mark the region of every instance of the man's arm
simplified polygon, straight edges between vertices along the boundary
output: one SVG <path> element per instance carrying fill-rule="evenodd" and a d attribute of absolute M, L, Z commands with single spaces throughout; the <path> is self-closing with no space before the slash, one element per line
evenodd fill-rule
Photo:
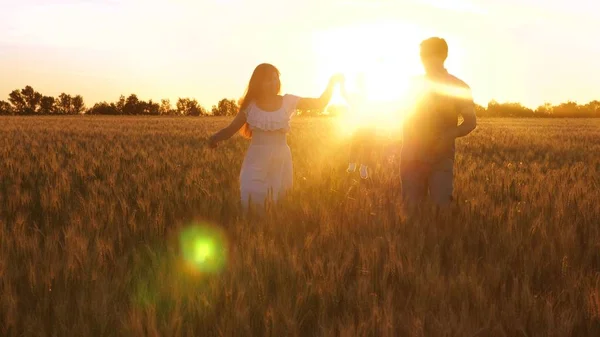
<path fill-rule="evenodd" d="M 457 138 L 463 137 L 471 133 L 476 127 L 476 117 L 474 103 L 470 88 L 465 84 L 461 82 L 458 86 L 448 87 L 444 89 L 453 96 L 456 101 L 457 112 L 463 117 L 463 122 L 459 125 L 450 129 L 439 137 L 438 141 L 438 145 L 443 147 L 445 144 L 449 144 Z"/>
<path fill-rule="evenodd" d="M 459 125 L 458 125 L 456 133 L 456 137 L 463 137 L 467 135 L 473 131 L 476 127 L 477 122 L 476 121 L 476 116 L 474 106 L 463 106 L 459 112 L 463 118 L 463 122 Z"/>
<path fill-rule="evenodd" d="M 460 90 L 456 93 L 458 101 L 458 112 L 463 118 L 463 122 L 457 126 L 456 131 L 455 137 L 457 138 L 466 136 L 473 131 L 476 127 L 476 118 L 474 101 L 472 97 L 472 92 L 468 85 L 462 83 Z"/>

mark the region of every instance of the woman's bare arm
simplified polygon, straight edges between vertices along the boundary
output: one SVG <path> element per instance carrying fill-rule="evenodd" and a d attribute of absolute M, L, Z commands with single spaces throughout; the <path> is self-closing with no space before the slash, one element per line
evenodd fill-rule
<path fill-rule="evenodd" d="M 232 137 L 235 133 L 239 131 L 246 122 L 246 115 L 244 111 L 240 111 L 229 125 L 211 136 L 209 139 L 209 145 L 214 147 L 217 143 L 228 139 Z"/>
<path fill-rule="evenodd" d="M 333 94 L 334 89 L 336 84 L 343 81 L 343 75 L 334 75 L 330 80 L 328 85 L 322 94 L 319 98 L 301 98 L 298 102 L 297 109 L 302 110 L 317 110 L 325 108 L 329 103 Z"/>

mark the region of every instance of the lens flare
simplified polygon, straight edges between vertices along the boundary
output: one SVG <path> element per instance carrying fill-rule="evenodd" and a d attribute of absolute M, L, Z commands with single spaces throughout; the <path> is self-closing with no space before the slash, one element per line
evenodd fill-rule
<path fill-rule="evenodd" d="M 194 224 L 183 229 L 179 235 L 182 256 L 186 263 L 190 265 L 194 270 L 205 273 L 217 273 L 223 270 L 226 264 L 227 258 L 227 244 L 225 235 L 221 230 L 215 227 L 204 224 Z"/>

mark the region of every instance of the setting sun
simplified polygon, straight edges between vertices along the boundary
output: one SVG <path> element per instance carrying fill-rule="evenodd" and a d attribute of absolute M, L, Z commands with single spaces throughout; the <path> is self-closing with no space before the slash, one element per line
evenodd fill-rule
<path fill-rule="evenodd" d="M 324 31 L 317 34 L 314 48 L 320 68 L 319 75 L 324 77 L 336 72 L 344 73 L 346 80 L 346 88 L 351 95 L 360 96 L 363 102 L 360 106 L 353 106 L 342 96 L 340 91 L 336 91 L 330 105 L 343 106 L 351 113 L 340 117 L 340 124 L 343 130 L 351 130 L 368 120 L 375 124 L 377 128 L 389 130 L 398 127 L 402 115 L 401 106 L 402 100 L 406 93 L 410 79 L 423 72 L 418 57 L 418 45 L 423 33 L 418 27 L 395 21 L 352 25 Z M 362 88 L 358 83 L 362 77 Z"/>
<path fill-rule="evenodd" d="M 406 88 L 406 84 L 409 78 L 421 72 L 421 68 L 418 58 L 418 44 L 423 33 L 416 26 L 394 22 L 382 22 L 376 23 L 351 25 L 319 32 L 315 38 L 315 52 L 317 56 L 321 76 L 327 76 L 334 72 L 340 72 L 346 74 L 348 90 L 355 90 L 357 76 L 365 76 L 367 95 L 371 101 L 391 101 L 399 99 Z"/>

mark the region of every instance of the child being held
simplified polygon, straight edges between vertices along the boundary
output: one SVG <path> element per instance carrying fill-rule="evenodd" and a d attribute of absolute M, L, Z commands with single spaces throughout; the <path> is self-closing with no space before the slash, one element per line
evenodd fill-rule
<path fill-rule="evenodd" d="M 357 163 L 360 164 L 359 172 L 362 179 L 369 179 L 369 167 L 372 163 L 373 142 L 376 135 L 376 129 L 372 118 L 366 112 L 368 110 L 364 75 L 358 77 L 358 92 L 352 94 L 348 93 L 344 83 L 341 84 L 341 94 L 347 102 L 349 106 L 349 110 L 355 126 L 350 140 L 349 157 L 349 163 L 347 172 L 351 173 L 356 171 Z"/>

